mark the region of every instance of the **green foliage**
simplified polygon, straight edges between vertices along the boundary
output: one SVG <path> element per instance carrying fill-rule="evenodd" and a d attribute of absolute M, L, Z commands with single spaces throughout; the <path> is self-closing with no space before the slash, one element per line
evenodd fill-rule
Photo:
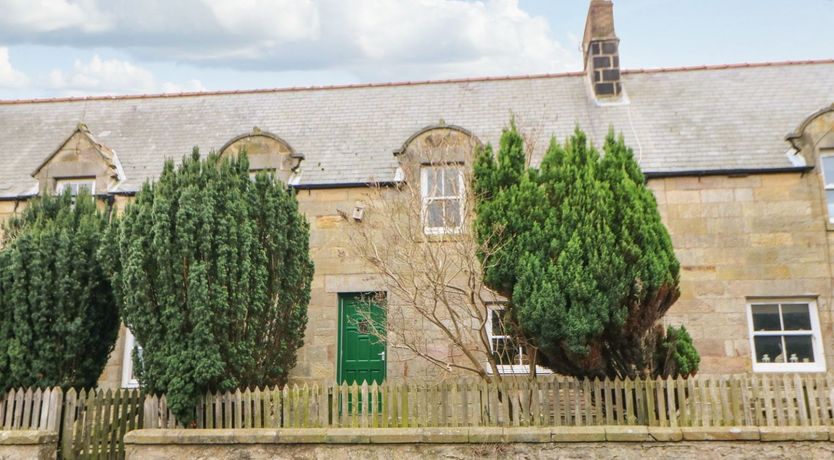
<path fill-rule="evenodd" d="M 214 153 L 201 161 L 197 149 L 177 167 L 169 160 L 157 182 L 145 184 L 113 230 L 111 252 L 118 255 L 110 268 L 117 297 L 122 302 L 123 318 L 143 348 L 142 363 L 135 362 L 141 384 L 151 393 L 166 393 L 171 409 L 181 421 L 191 421 L 197 398 L 207 391 L 227 390 L 243 386 L 284 384 L 296 360 L 296 352 L 303 342 L 313 269 L 308 249 L 308 223 L 299 212 L 295 196 L 287 187 L 261 172 L 255 181 L 250 180 L 246 156 L 231 160 L 222 160 Z"/>
<path fill-rule="evenodd" d="M 485 248 L 481 255 L 487 285 L 513 301 L 510 311 L 528 341 L 538 347 L 543 364 L 560 373 L 583 376 L 630 376 L 651 371 L 654 353 L 653 327 L 678 297 L 679 266 L 669 236 L 660 219 L 653 193 L 648 189 L 630 148 L 612 134 L 606 138 L 602 156 L 579 129 L 562 146 L 552 140 L 539 168 L 526 167 L 523 140 L 513 123 L 503 132 L 497 158 L 489 147 L 480 152 L 475 162 L 474 182 L 477 204 L 476 236 Z"/>
<path fill-rule="evenodd" d="M 656 356 L 656 369 L 662 370 L 661 374 L 675 377 L 680 376 L 686 377 L 692 375 L 697 372 L 700 361 L 700 357 L 692 342 L 692 338 L 684 326 L 678 328 L 671 326 L 666 329 L 666 334 L 658 345 Z"/>
<path fill-rule="evenodd" d="M 61 196 L 45 196 L 33 199 L 21 214 L 9 220 L 4 227 L 0 253 L 0 388 L 37 386 L 94 387 L 115 344 L 119 326 L 119 315 L 110 282 L 95 257 L 103 241 L 109 213 L 99 211 L 92 197 L 84 193 L 73 199 L 68 193 Z"/>

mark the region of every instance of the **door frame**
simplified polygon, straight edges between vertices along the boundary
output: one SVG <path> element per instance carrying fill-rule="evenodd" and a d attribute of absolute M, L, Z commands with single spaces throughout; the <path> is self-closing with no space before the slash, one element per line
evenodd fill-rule
<path fill-rule="evenodd" d="M 387 299 L 387 293 L 383 291 L 354 291 L 350 292 L 341 292 L 337 293 L 338 305 L 337 348 L 336 359 L 337 359 L 336 374 L 336 381 L 337 385 L 341 385 L 342 381 L 342 372 L 343 338 L 344 302 L 346 298 L 351 297 L 353 298 L 365 295 L 373 295 L 383 293 Z M 385 355 L 383 362 L 383 381 L 387 379 L 387 366 L 389 354 L 387 348 L 387 341 L 383 344 Z M 387 312 L 385 312 L 386 332 L 387 330 Z"/>

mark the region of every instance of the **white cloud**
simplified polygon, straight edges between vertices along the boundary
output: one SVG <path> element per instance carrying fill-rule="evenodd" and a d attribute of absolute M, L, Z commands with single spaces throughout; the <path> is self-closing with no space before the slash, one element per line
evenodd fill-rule
<path fill-rule="evenodd" d="M 31 0 L 0 0 L 0 42 L 71 46 L 82 48 L 107 46 L 129 54 L 139 61 L 151 60 L 184 63 L 206 67 L 272 71 L 312 71 L 347 70 L 366 81 L 548 72 L 577 68 L 581 62 L 577 52 L 568 50 L 557 41 L 543 18 L 531 16 L 520 8 L 517 0 L 317 0 L 36 0 L 34 7 Z M 144 79 L 134 72 L 131 78 Z"/>
<path fill-rule="evenodd" d="M 0 22 L 8 34 L 46 32 L 67 29 L 73 29 L 83 32 L 93 32 L 105 30 L 112 27 L 101 14 L 94 0 L 0 0 L 0 8 L 3 12 Z"/>
<path fill-rule="evenodd" d="M 164 81 L 160 81 L 150 72 L 129 62 L 117 59 L 110 59 L 104 60 L 95 54 L 89 62 L 76 60 L 71 71 L 65 71 L 57 68 L 50 72 L 48 79 L 48 85 L 52 91 L 66 95 L 123 94 L 195 91 L 202 91 L 206 89 L 199 80 L 190 80 L 182 84 Z"/>
<path fill-rule="evenodd" d="M 206 6 L 210 9 L 222 30 L 240 33 L 245 33 L 258 38 L 266 46 L 273 46 L 287 41 L 316 39 L 319 35 L 318 11 L 314 2 L 310 0 L 240 0 L 230 1 L 208 1 Z"/>
<path fill-rule="evenodd" d="M 9 57 L 8 48 L 4 47 L 0 47 L 0 88 L 18 88 L 26 86 L 28 82 L 28 79 L 25 74 L 15 69 L 11 64 Z"/>
<path fill-rule="evenodd" d="M 559 71 L 574 67 L 578 62 L 574 56 L 552 37 L 548 23 L 542 18 L 533 17 L 519 8 L 518 0 L 491 0 L 487 2 L 466 2 L 442 0 L 403 0 L 394 3 L 383 0 L 360 0 L 361 7 L 346 11 L 352 34 L 356 37 L 365 58 L 394 65 L 388 73 L 399 72 L 409 77 L 428 71 L 432 77 L 451 77 L 473 75 L 533 73 Z M 360 73 L 379 72 L 378 68 L 363 69 L 360 65 L 356 70 Z"/>

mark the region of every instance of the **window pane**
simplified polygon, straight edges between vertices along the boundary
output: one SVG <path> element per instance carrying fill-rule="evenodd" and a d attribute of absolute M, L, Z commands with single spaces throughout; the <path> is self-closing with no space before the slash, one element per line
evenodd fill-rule
<path fill-rule="evenodd" d="M 442 172 L 439 168 L 429 167 L 424 169 L 426 176 L 426 182 L 425 180 L 426 190 L 422 192 L 424 196 L 431 197 L 442 196 L 442 190 L 439 189 L 442 185 L 440 182 L 440 176 Z"/>
<path fill-rule="evenodd" d="M 756 361 L 760 363 L 785 363 L 785 358 L 784 354 L 782 351 L 782 336 L 756 336 L 754 339 Z"/>
<path fill-rule="evenodd" d="M 504 331 L 502 322 L 504 313 L 503 310 L 492 310 L 491 318 L 492 334 L 495 335 L 504 335 Z"/>
<path fill-rule="evenodd" d="M 768 304 L 766 305 L 755 305 L 751 306 L 753 319 L 753 325 L 754 331 L 776 331 L 781 330 L 779 315 L 778 305 L 772 304 Z"/>
<path fill-rule="evenodd" d="M 460 195 L 460 176 L 463 172 L 458 168 L 444 168 L 443 195 L 446 196 L 456 196 Z"/>
<path fill-rule="evenodd" d="M 439 201 L 432 201 L 428 203 L 426 211 L 426 224 L 428 227 L 435 228 L 444 227 L 443 211 L 444 207 L 444 201 L 437 200 Z"/>
<path fill-rule="evenodd" d="M 519 347 L 519 364 L 524 365 L 529 365 L 530 363 L 529 357 L 525 351 L 522 347 Z"/>
<path fill-rule="evenodd" d="M 821 158 L 822 162 L 824 179 L 826 185 L 834 185 L 834 156 L 826 156 Z"/>
<path fill-rule="evenodd" d="M 136 345 L 135 347 L 136 359 L 133 363 L 130 374 L 130 380 L 137 380 L 137 364 L 142 367 L 143 353 L 143 347 Z"/>
<path fill-rule="evenodd" d="M 826 190 L 827 203 L 828 211 L 828 215 L 830 220 L 834 221 L 834 190 Z"/>
<path fill-rule="evenodd" d="M 519 360 L 519 351 L 518 349 L 511 340 L 503 338 L 493 338 L 493 353 L 497 363 L 503 365 L 511 365 L 518 364 Z"/>
<path fill-rule="evenodd" d="M 783 304 L 782 309 L 783 321 L 785 330 L 811 330 L 811 323 L 808 305 L 806 304 Z"/>
<path fill-rule="evenodd" d="M 82 190 L 86 190 L 88 193 L 92 193 L 93 189 L 93 181 L 80 181 L 61 180 L 56 183 L 56 187 L 55 189 L 57 194 L 61 194 L 68 192 L 73 196 L 77 196 Z"/>
<path fill-rule="evenodd" d="M 785 336 L 785 345 L 787 349 L 787 356 L 788 362 L 797 363 L 805 363 L 814 362 L 814 357 L 812 340 L 812 336 L 808 335 L 809 336 Z"/>
<path fill-rule="evenodd" d="M 445 218 L 445 227 L 453 228 L 461 226 L 460 204 L 460 200 L 444 200 Z"/>

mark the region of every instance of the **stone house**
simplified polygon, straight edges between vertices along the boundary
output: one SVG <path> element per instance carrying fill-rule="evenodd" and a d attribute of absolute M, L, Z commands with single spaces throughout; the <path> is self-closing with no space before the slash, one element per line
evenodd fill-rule
<path fill-rule="evenodd" d="M 592 0 L 584 36 L 585 70 L 572 73 L 455 80 L 185 94 L 0 101 L 0 219 L 20 211 L 32 196 L 88 187 L 101 200 L 123 207 L 144 182 L 159 175 L 165 158 L 180 158 L 195 146 L 231 155 L 246 147 L 254 170 L 268 170 L 296 189 L 300 207 L 311 224 L 311 249 L 316 269 L 305 342 L 292 375 L 297 381 L 334 381 L 352 350 L 340 344 L 353 294 L 378 290 L 372 270 L 352 255 L 345 237 L 343 214 L 362 206 L 370 183 L 397 184 L 408 167 L 441 174 L 458 174 L 440 164 L 409 164 L 408 149 L 438 133 L 493 146 L 512 115 L 533 142 L 533 164 L 541 158 L 551 135 L 563 140 L 579 125 L 598 146 L 611 127 L 631 144 L 652 188 L 682 264 L 681 297 L 666 316 L 669 323 L 686 325 L 702 355 L 702 372 L 821 372 L 834 365 L 834 123 L 834 61 L 788 62 L 622 71 L 610 0 Z M 134 339 L 124 328 L 100 383 L 108 387 L 135 385 L 128 356 Z M 381 353 L 377 363 L 390 379 L 430 376 L 431 371 Z M 442 231 L 459 223 L 455 219 L 427 225 L 427 231 Z M 437 198 L 456 201 L 461 196 L 425 196 L 427 208 Z M 516 371 L 521 361 L 506 364 Z"/>

